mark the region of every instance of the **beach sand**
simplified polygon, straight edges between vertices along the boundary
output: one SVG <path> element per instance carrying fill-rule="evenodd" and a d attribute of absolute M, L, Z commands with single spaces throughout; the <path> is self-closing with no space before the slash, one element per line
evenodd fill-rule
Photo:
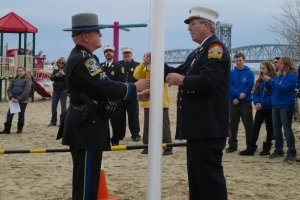
<path fill-rule="evenodd" d="M 237 153 L 245 148 L 245 133 L 241 122 L 238 135 L 239 144 L 238 151 L 229 154 L 224 151 L 223 164 L 227 184 L 229 200 L 267 200 L 272 199 L 281 200 L 300 199 L 300 165 L 284 163 L 282 158 L 270 159 L 266 156 L 259 156 L 266 133 L 264 124 L 262 128 L 258 143 L 258 149 L 254 156 L 243 157 Z M 32 153 L 28 154 L 0 154 L 0 200 L 71 200 L 72 159 L 70 153 Z M 147 195 L 147 168 L 148 156 L 140 153 L 141 149 L 124 151 L 104 152 L 103 161 L 109 195 L 117 197 L 121 200 L 145 200 Z M 16 134 L 17 116 L 13 119 L 12 134 L 0 134 L 0 150 L 56 149 L 69 148 L 61 145 L 61 140 L 56 140 L 57 127 L 47 127 L 51 117 L 51 100 L 42 98 L 35 93 L 35 102 L 28 103 L 24 128 L 22 134 Z M 162 156 L 162 200 L 188 200 L 188 190 L 185 147 L 175 147 L 172 155 Z M 175 138 L 176 110 L 176 87 L 171 87 L 170 92 L 170 116 L 172 132 L 172 138 Z M 0 106 L 0 128 L 2 131 L 8 107 L 8 101 L 1 101 Z M 299 122 L 294 122 L 293 127 L 297 150 L 300 151 L 299 132 Z M 126 136 L 119 145 L 133 145 L 142 144 L 142 141 L 138 142 L 131 141 L 128 127 Z M 140 109 L 140 126 L 143 131 L 143 109 Z M 52 91 L 52 87 L 47 87 L 46 90 Z M 172 142 L 185 142 L 175 140 Z M 58 112 L 60 113 L 60 106 Z"/>

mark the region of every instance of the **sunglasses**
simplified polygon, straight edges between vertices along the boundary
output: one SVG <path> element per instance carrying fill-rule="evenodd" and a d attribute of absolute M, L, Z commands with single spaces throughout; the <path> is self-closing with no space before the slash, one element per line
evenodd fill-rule
<path fill-rule="evenodd" d="M 62 62 L 58 62 L 58 64 L 65 64 Z"/>
<path fill-rule="evenodd" d="M 86 33 L 94 32 L 98 34 L 100 34 L 100 30 L 98 29 L 93 29 L 95 30 L 81 31 L 77 32 L 71 35 L 73 37 L 74 37 L 81 34 Z"/>
<path fill-rule="evenodd" d="M 84 31 L 84 33 L 87 33 L 94 32 L 98 34 L 100 34 L 100 30 L 99 29 L 95 29 L 95 30 Z"/>

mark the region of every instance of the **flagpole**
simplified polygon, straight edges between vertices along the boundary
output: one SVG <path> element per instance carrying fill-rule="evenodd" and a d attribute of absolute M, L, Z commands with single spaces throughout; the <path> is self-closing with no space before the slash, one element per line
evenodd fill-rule
<path fill-rule="evenodd" d="M 153 0 L 152 13 L 151 40 L 152 38 L 151 47 L 151 80 L 150 91 L 151 89 L 150 98 L 150 102 L 149 129 L 148 161 L 147 188 L 147 200 L 161 200 L 161 185 L 162 151 L 161 145 L 162 143 L 163 115 L 163 94 L 164 72 L 164 55 L 165 33 L 165 0 Z"/>

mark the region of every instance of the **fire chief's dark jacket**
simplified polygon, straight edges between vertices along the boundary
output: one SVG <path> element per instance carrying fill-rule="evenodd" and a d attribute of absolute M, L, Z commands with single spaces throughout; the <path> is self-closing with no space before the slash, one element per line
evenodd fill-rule
<path fill-rule="evenodd" d="M 94 114 L 88 125 L 84 125 L 82 115 L 80 109 L 85 103 L 79 97 L 81 93 L 85 93 L 88 98 L 97 101 L 98 104 L 108 98 L 126 100 L 136 100 L 136 88 L 134 84 L 117 82 L 110 80 L 105 74 L 99 64 L 98 58 L 82 46 L 76 45 L 74 49 L 71 52 L 67 60 L 65 70 L 67 87 L 70 98 L 70 106 L 67 111 L 64 121 L 59 130 L 58 139 L 62 136 L 62 144 L 93 151 L 105 150 L 109 148 L 110 142 L 108 120 L 101 119 L 98 115 Z"/>
<path fill-rule="evenodd" d="M 165 65 L 165 76 L 169 73 L 178 73 L 184 75 L 183 86 L 178 86 L 177 115 L 176 139 L 191 139 L 212 138 L 227 137 L 229 133 L 229 91 L 230 69 L 230 56 L 228 50 L 216 36 L 212 35 L 198 48 L 191 53 L 186 60 L 185 63 L 176 68 Z"/>
<path fill-rule="evenodd" d="M 137 81 L 134 77 L 133 75 L 135 68 L 141 63 L 137 62 L 136 62 L 132 59 L 129 63 L 125 63 L 124 60 L 118 61 L 118 63 L 122 65 L 123 67 L 124 65 L 125 75 L 125 80 L 123 81 L 130 83 L 135 83 Z"/>

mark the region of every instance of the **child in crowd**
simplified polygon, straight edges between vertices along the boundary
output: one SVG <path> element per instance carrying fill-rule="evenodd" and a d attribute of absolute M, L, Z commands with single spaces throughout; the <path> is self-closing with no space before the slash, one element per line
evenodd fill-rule
<path fill-rule="evenodd" d="M 260 66 L 260 75 L 257 79 L 255 83 L 254 88 L 252 92 L 253 96 L 253 102 L 256 109 L 256 113 L 255 115 L 254 122 L 249 144 L 247 144 L 246 150 L 240 152 L 240 155 L 249 156 L 253 155 L 257 148 L 256 142 L 257 142 L 259 136 L 259 132 L 262 124 L 265 119 L 265 121 L 267 134 L 266 138 L 266 142 L 263 142 L 263 151 L 259 155 L 270 155 L 271 142 L 273 137 L 272 111 L 271 100 L 271 91 L 266 89 L 265 85 L 266 83 L 262 81 L 262 77 L 266 75 L 272 78 L 276 76 L 276 73 L 271 63 L 267 61 L 263 61 Z"/>
<path fill-rule="evenodd" d="M 31 86 L 31 78 L 29 74 L 26 71 L 24 67 L 18 67 L 16 71 L 16 75 L 11 81 L 9 86 L 7 90 L 7 92 L 9 99 L 10 100 L 15 103 L 19 103 L 20 107 L 20 111 L 18 115 L 18 124 L 17 133 L 22 133 L 23 125 L 24 127 L 25 116 L 25 112 L 27 104 L 29 100 L 29 94 Z M 10 113 L 10 109 L 8 109 L 6 121 L 4 124 L 4 130 L 0 132 L 0 134 L 10 134 L 13 119 L 14 113 Z"/>
<path fill-rule="evenodd" d="M 284 155 L 283 147 L 283 143 L 282 126 L 287 143 L 287 155 L 284 160 L 284 162 L 293 163 L 296 154 L 295 141 L 294 134 L 291 127 L 293 118 L 295 103 L 296 90 L 297 82 L 296 70 L 294 62 L 291 58 L 287 57 L 282 57 L 279 61 L 278 72 L 278 76 L 272 78 L 266 75 L 263 76 L 262 79 L 266 84 L 266 88 L 272 91 L 271 95 L 272 107 L 272 117 L 274 133 L 275 141 L 275 149 L 273 153 L 268 157 L 271 159 L 281 157 Z"/>

